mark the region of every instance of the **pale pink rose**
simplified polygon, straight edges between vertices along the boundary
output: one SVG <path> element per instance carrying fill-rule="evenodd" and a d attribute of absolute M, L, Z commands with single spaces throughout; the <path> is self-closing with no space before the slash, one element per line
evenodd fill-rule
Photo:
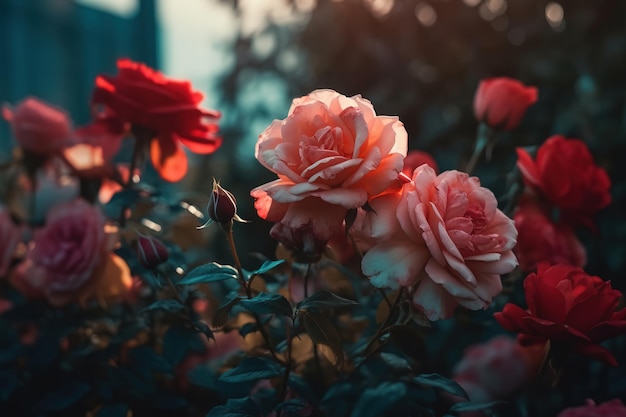
<path fill-rule="evenodd" d="M 16 249 L 21 239 L 21 230 L 12 220 L 9 213 L 0 206 L 0 278 L 5 277 L 5 276 L 9 270 Z"/>
<path fill-rule="evenodd" d="M 424 165 L 416 169 L 411 182 L 404 185 L 400 193 L 390 193 L 374 199 L 369 203 L 373 209 L 364 223 L 367 233 L 379 242 L 367 252 L 362 261 L 362 271 L 375 286 L 392 288 L 405 287 L 414 287 L 414 303 L 431 321 L 450 317 L 458 304 L 473 310 L 486 308 L 502 288 L 500 275 L 510 272 L 517 266 L 517 261 L 511 249 L 515 246 L 517 233 L 512 220 L 497 209 L 497 201 L 492 192 L 480 185 L 479 179 L 458 171 L 446 171 L 437 176 L 431 167 Z"/>
<path fill-rule="evenodd" d="M 3 117 L 11 124 L 14 135 L 18 143 L 23 149 L 34 153 L 46 155 L 57 152 L 72 143 L 71 122 L 66 112 L 50 105 L 36 98 L 28 97 L 18 104 L 14 111 L 7 106 L 2 109 Z"/>
<path fill-rule="evenodd" d="M 569 408 L 562 411 L 557 417 L 626 417 L 626 406 L 618 399 L 614 399 L 598 405 L 597 406 L 593 400 L 588 399 L 586 405 L 578 407 Z"/>
<path fill-rule="evenodd" d="M 81 292 L 92 284 L 91 280 L 105 269 L 108 244 L 104 230 L 104 218 L 98 209 L 82 200 L 73 201 L 56 205 L 49 211 L 44 228 L 35 231 L 33 240 L 24 260 L 12 270 L 11 282 L 27 296 L 36 298 L 47 297 L 52 304 L 61 305 L 79 296 Z"/>
<path fill-rule="evenodd" d="M 403 167 L 403 159 L 407 151 L 407 132 L 397 117 L 377 116 L 370 102 L 359 95 L 349 98 L 331 90 L 317 90 L 306 96 L 294 100 L 286 119 L 274 121 L 259 137 L 256 147 L 255 155 L 262 165 L 278 175 L 278 179 L 253 189 L 251 195 L 256 199 L 255 206 L 259 216 L 269 221 L 278 222 L 272 229 L 271 235 L 289 247 L 312 257 L 318 256 L 329 239 L 341 230 L 347 210 L 363 206 L 369 198 L 382 192 L 397 178 Z"/>
<path fill-rule="evenodd" d="M 485 343 L 471 346 L 465 350 L 462 360 L 455 366 L 453 378 L 465 389 L 473 402 L 486 402 L 506 399 L 522 388 L 532 376 L 533 369 L 530 359 L 523 347 L 518 344 L 516 339 L 506 336 L 497 336 Z"/>

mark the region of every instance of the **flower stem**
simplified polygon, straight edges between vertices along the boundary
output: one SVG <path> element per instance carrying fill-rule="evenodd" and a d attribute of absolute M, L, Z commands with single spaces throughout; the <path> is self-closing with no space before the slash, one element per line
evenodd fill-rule
<path fill-rule="evenodd" d="M 291 329 L 289 326 L 287 318 L 285 318 L 285 322 L 287 341 L 287 358 L 282 382 L 277 396 L 279 403 L 285 401 L 286 397 L 289 378 L 291 370 L 292 360 L 292 341 L 293 339 Z M 283 410 L 280 410 L 278 417 L 282 417 Z"/>
<path fill-rule="evenodd" d="M 245 280 L 245 277 L 239 256 L 236 247 L 232 230 L 233 222 L 228 223 L 221 223 L 222 229 L 225 231 L 227 240 L 230 248 L 238 275 L 238 278 L 241 286 L 244 290 L 248 299 L 252 299 L 252 292 L 250 286 Z M 278 357 L 268 334 L 261 321 L 259 316 L 255 313 L 252 313 L 260 332 L 271 355 L 277 362 L 282 363 L 282 361 Z"/>
<path fill-rule="evenodd" d="M 491 146 L 495 140 L 496 136 L 496 131 L 492 129 L 487 125 L 485 123 L 481 123 L 478 128 L 476 140 L 473 152 L 467 165 L 465 169 L 465 173 L 471 174 L 484 150 L 489 145 Z"/>

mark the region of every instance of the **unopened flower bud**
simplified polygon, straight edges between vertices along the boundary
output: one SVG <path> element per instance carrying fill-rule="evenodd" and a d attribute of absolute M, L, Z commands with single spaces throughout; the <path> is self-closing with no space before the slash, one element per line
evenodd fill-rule
<path fill-rule="evenodd" d="M 151 236 L 145 235 L 138 233 L 137 246 L 139 262 L 148 269 L 152 269 L 165 262 L 166 262 L 169 257 L 169 252 L 166 246 L 159 240 Z"/>
<path fill-rule="evenodd" d="M 233 194 L 219 185 L 219 184 L 214 178 L 212 190 L 207 207 L 207 212 L 209 219 L 203 227 L 213 222 L 216 222 L 222 224 L 229 224 L 234 220 L 240 222 L 246 222 L 237 215 L 237 209 L 236 200 Z"/>

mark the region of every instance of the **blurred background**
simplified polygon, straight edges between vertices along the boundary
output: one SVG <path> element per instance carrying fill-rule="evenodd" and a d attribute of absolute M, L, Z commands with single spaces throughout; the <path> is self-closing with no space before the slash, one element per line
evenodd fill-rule
<path fill-rule="evenodd" d="M 472 97 L 480 78 L 505 75 L 539 87 L 539 102 L 530 108 L 520 129 L 502 136 L 491 163 L 481 162 L 476 171 L 483 184 L 502 196 L 507 189 L 507 175 L 515 170 L 515 147 L 538 145 L 553 133 L 585 139 L 599 164 L 606 168 L 613 181 L 613 205 L 599 214 L 599 232 L 581 236 L 589 252 L 588 269 L 625 290 L 626 262 L 625 181 L 626 127 L 626 2 L 619 0 L 345 0 L 0 0 L 0 102 L 15 103 L 30 94 L 67 109 L 78 126 L 90 120 L 88 103 L 96 74 L 114 72 L 117 57 L 129 57 L 159 69 L 169 76 L 191 80 L 195 88 L 206 93 L 205 105 L 222 111 L 223 147 L 210 157 L 192 156 L 194 167 L 181 186 L 207 192 L 213 175 L 237 196 L 242 217 L 255 221 L 236 231 L 256 239 L 239 239 L 244 249 L 273 253 L 275 242 L 263 239 L 270 227 L 255 216 L 248 190 L 274 178 L 254 160 L 254 145 L 259 134 L 274 118 L 284 119 L 292 99 L 318 88 L 332 88 L 346 95 L 360 94 L 372 101 L 379 114 L 398 115 L 409 131 L 410 148 L 430 151 L 442 170 L 463 167 L 471 152 L 477 124 L 472 114 Z M 10 155 L 12 140 L 6 123 L 0 123 L 0 140 L 4 159 Z M 218 247 L 212 249 L 218 259 L 226 254 Z"/>

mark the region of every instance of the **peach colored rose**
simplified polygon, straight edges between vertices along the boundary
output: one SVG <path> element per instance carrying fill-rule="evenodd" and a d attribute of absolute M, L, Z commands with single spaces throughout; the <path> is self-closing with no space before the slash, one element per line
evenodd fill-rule
<path fill-rule="evenodd" d="M 72 143 L 71 122 L 66 112 L 50 105 L 36 98 L 28 97 L 18 104 L 14 111 L 7 106 L 2 109 L 3 117 L 11 124 L 14 135 L 18 143 L 24 150 L 39 154 L 48 154 L 57 152 Z"/>
<path fill-rule="evenodd" d="M 416 169 L 411 182 L 404 185 L 400 193 L 390 193 L 370 201 L 372 209 L 365 223 L 369 234 L 379 242 L 367 252 L 362 261 L 362 271 L 376 287 L 414 287 L 414 303 L 431 320 L 449 318 L 458 304 L 473 310 L 486 308 L 502 288 L 500 275 L 510 272 L 518 265 L 512 250 L 516 242 L 517 232 L 512 221 L 497 208 L 497 201 L 492 192 L 481 186 L 478 178 L 456 171 L 446 171 L 437 176 L 431 167 L 424 165 Z"/>
<path fill-rule="evenodd" d="M 358 95 L 349 98 L 331 90 L 317 90 L 306 96 L 294 100 L 286 119 L 274 121 L 258 138 L 255 154 L 261 164 L 278 175 L 278 179 L 253 189 L 251 195 L 256 199 L 255 206 L 259 216 L 269 221 L 278 222 L 271 230 L 271 235 L 289 247 L 312 257 L 317 257 L 329 239 L 341 229 L 347 210 L 363 206 L 369 198 L 384 191 L 398 176 L 403 167 L 403 159 L 407 151 L 407 132 L 397 117 L 377 116 L 370 102 Z"/>
<path fill-rule="evenodd" d="M 33 240 L 24 260 L 14 268 L 11 278 L 12 283 L 27 296 L 35 298 L 47 298 L 52 305 L 62 305 L 74 300 L 86 301 L 87 296 L 95 296 L 102 299 L 109 295 L 121 295 L 131 282 L 128 268 L 124 262 L 110 254 L 109 241 L 104 229 L 105 222 L 103 216 L 98 209 L 83 200 L 78 199 L 54 206 L 48 213 L 45 226 L 39 230 L 35 231 Z"/>
<path fill-rule="evenodd" d="M 12 262 L 14 253 L 21 238 L 21 230 L 12 220 L 9 213 L 0 206 L 0 278 L 4 277 L 7 273 Z"/>
<path fill-rule="evenodd" d="M 589 398 L 584 406 L 568 408 L 559 413 L 557 417 L 626 417 L 626 407 L 620 399 L 614 399 L 598 405 L 592 400 Z"/>

